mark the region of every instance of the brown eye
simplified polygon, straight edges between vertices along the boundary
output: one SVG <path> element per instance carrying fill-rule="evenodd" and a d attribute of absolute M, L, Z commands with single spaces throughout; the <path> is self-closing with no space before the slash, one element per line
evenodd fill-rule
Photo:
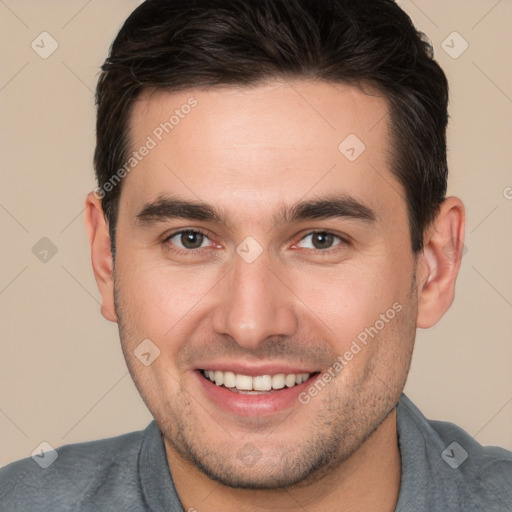
<path fill-rule="evenodd" d="M 324 250 L 329 249 L 338 244 L 343 240 L 338 236 L 328 232 L 313 232 L 304 237 L 298 244 L 301 247 L 311 249 L 320 250 Z"/>
<path fill-rule="evenodd" d="M 189 230 L 185 230 L 187 231 L 182 231 L 171 236 L 166 241 L 182 249 L 188 249 L 190 250 L 202 248 L 205 241 L 209 240 L 207 236 L 200 232 Z"/>
<path fill-rule="evenodd" d="M 317 249 L 323 249 L 331 247 L 333 242 L 334 236 L 328 233 L 316 233 L 312 235 L 312 240 L 313 246 Z"/>
<path fill-rule="evenodd" d="M 184 247 L 190 249 L 196 249 L 201 247 L 204 237 L 201 233 L 194 232 L 186 232 L 181 234 L 180 239 L 181 242 Z"/>

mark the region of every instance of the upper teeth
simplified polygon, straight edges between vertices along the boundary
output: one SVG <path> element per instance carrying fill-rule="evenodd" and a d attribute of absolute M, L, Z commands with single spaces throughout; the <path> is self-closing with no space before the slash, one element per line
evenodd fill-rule
<path fill-rule="evenodd" d="M 281 389 L 285 387 L 291 387 L 297 384 L 300 384 L 308 379 L 310 375 L 309 373 L 293 374 L 262 375 L 253 377 L 226 371 L 227 372 L 220 371 L 204 370 L 203 375 L 220 387 L 220 385 L 230 388 L 235 388 L 239 390 L 249 391 L 253 390 L 258 391 L 268 391 L 272 389 Z"/>

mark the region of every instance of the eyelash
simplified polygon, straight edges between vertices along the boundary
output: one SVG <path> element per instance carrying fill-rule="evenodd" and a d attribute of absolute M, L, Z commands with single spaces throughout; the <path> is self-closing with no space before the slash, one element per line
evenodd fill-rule
<path fill-rule="evenodd" d="M 163 242 L 170 250 L 179 254 L 198 254 L 204 250 L 210 248 L 208 247 L 196 249 L 184 249 L 178 248 L 174 246 L 170 242 L 171 239 L 179 235 L 186 233 L 200 234 L 209 239 L 210 239 L 207 233 L 199 229 L 183 229 L 166 236 Z"/>
<path fill-rule="evenodd" d="M 308 251 L 312 251 L 321 256 L 327 256 L 339 250 L 341 246 L 347 246 L 351 245 L 350 238 L 342 236 L 330 231 L 326 230 L 313 230 L 304 235 L 297 243 L 299 243 L 309 236 L 317 234 L 332 235 L 334 238 L 339 240 L 339 243 L 327 249 L 305 249 Z"/>
<path fill-rule="evenodd" d="M 194 228 L 196 229 L 182 229 L 169 235 L 164 238 L 163 242 L 169 250 L 179 254 L 184 254 L 188 255 L 193 254 L 199 254 L 208 249 L 212 246 L 195 249 L 182 249 L 177 247 L 170 243 L 171 239 L 179 235 L 186 233 L 200 234 L 207 238 L 211 241 L 207 233 L 200 229 Z M 309 236 L 319 233 L 332 236 L 340 241 L 339 243 L 334 246 L 327 249 L 305 249 L 308 251 L 313 251 L 317 254 L 322 255 L 329 255 L 337 249 L 341 244 L 346 246 L 351 245 L 350 239 L 326 230 L 313 230 L 304 235 L 298 242 L 294 243 L 295 246 Z"/>

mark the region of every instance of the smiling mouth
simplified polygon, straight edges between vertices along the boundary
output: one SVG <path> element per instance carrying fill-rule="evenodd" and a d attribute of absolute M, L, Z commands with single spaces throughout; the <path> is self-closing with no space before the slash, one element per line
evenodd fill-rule
<path fill-rule="evenodd" d="M 287 374 L 281 373 L 273 375 L 268 375 L 250 376 L 234 373 L 229 371 L 207 370 L 202 369 L 200 373 L 203 377 L 219 387 L 223 387 L 235 393 L 250 394 L 260 394 L 277 391 L 287 388 L 291 388 L 305 382 L 319 374 L 319 372 L 294 374 Z"/>

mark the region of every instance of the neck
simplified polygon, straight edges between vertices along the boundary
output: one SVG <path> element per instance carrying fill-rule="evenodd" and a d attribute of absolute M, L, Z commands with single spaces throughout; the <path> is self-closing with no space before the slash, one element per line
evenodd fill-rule
<path fill-rule="evenodd" d="M 175 487 L 185 511 L 216 512 L 239 509 L 249 512 L 263 512 L 269 510 L 273 512 L 282 512 L 306 508 L 310 512 L 318 512 L 328 510 L 359 512 L 371 510 L 375 512 L 394 512 L 398 500 L 401 474 L 401 463 L 396 428 L 396 410 L 394 410 L 368 439 L 346 460 L 327 474 L 321 475 L 313 475 L 308 480 L 294 486 L 277 490 L 247 490 L 228 487 L 212 480 L 174 451 L 166 441 L 167 456 Z"/>

